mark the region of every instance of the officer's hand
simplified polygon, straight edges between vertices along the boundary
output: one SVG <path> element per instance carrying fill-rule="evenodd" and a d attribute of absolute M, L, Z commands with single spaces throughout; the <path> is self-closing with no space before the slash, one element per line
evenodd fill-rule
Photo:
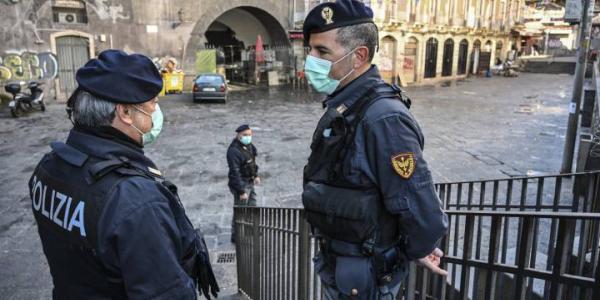
<path fill-rule="evenodd" d="M 449 275 L 447 271 L 440 268 L 439 266 L 441 257 L 443 257 L 444 253 L 438 248 L 435 248 L 433 252 L 429 255 L 423 258 L 417 260 L 417 263 L 428 269 L 432 272 L 439 275 L 445 276 Z"/>
<path fill-rule="evenodd" d="M 256 185 L 260 185 L 261 181 L 260 177 L 256 177 L 254 180 L 254 184 Z"/>
<path fill-rule="evenodd" d="M 240 200 L 245 201 L 246 201 L 250 198 L 249 197 L 248 193 L 244 193 L 240 195 Z"/>

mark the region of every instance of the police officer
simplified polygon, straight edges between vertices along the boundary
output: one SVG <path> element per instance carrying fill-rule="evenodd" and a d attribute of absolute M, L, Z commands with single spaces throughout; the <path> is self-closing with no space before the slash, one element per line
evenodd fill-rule
<path fill-rule="evenodd" d="M 236 136 L 231 143 L 227 151 L 227 159 L 229 170 L 228 176 L 229 180 L 228 185 L 234 198 L 234 205 L 251 206 L 256 206 L 256 194 L 253 186 L 260 184 L 260 178 L 258 175 L 258 166 L 256 163 L 257 149 L 252 143 L 252 130 L 249 125 L 245 124 L 239 126 L 236 130 Z M 231 242 L 235 243 L 235 215 L 232 220 L 232 231 Z"/>
<path fill-rule="evenodd" d="M 37 166 L 29 182 L 32 209 L 38 226 L 38 230 L 54 283 L 53 299 L 197 299 L 196 288 L 209 299 L 211 294 L 216 297 L 219 289 L 213 274 L 204 240 L 189 220 L 179 199 L 176 186 L 166 180 L 153 162 L 143 154 L 143 146 L 155 140 L 162 126 L 162 112 L 158 109 L 157 96 L 162 88 L 162 80 L 152 61 L 145 56 L 136 54 L 129 55 L 121 51 L 107 50 L 78 70 L 75 76 L 79 86 L 69 100 L 67 110 L 74 127 L 70 132 L 66 142 L 51 142 L 52 151 L 45 155 Z"/>
<path fill-rule="evenodd" d="M 310 84 L 317 91 L 327 95 L 324 105 L 327 109 L 319 122 L 313 136 L 310 156 L 304 172 L 304 187 L 302 197 L 307 219 L 319 239 L 320 251 L 315 260 L 315 269 L 320 276 L 324 293 L 327 299 L 395 299 L 402 279 L 406 276 L 408 261 L 415 260 L 437 274 L 445 275 L 446 271 L 438 268 L 443 253 L 436 247 L 447 228 L 447 218 L 436 195 L 431 175 L 422 153 L 424 142 L 422 131 L 409 111 L 410 101 L 397 86 L 391 86 L 383 82 L 376 67 L 371 64 L 378 42 L 378 31 L 374 24 L 372 11 L 361 2 L 354 0 L 339 0 L 318 5 L 309 12 L 304 23 L 304 36 L 311 49 L 305 63 L 305 72 Z"/>

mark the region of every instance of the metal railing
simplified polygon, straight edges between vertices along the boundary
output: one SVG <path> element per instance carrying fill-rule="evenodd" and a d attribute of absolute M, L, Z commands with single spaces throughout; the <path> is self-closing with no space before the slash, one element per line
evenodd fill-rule
<path fill-rule="evenodd" d="M 600 172 L 577 174 L 515 178 L 487 181 L 438 184 L 436 188 L 449 216 L 449 230 L 440 246 L 447 256 L 441 261 L 450 274 L 445 277 L 437 276 L 411 263 L 409 276 L 403 283 L 399 299 L 492 299 L 496 298 L 543 299 L 600 299 L 599 239 L 600 235 L 600 206 L 597 200 Z M 311 235 L 309 226 L 304 219 L 304 210 L 297 208 L 236 207 L 236 244 L 239 291 L 251 299 L 321 299 L 320 281 L 312 265 L 312 259 L 318 251 L 318 244 Z"/>

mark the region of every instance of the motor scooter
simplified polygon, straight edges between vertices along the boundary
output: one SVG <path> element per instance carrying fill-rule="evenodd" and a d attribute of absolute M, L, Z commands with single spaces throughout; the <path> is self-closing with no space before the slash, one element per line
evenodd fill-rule
<path fill-rule="evenodd" d="M 13 99 L 9 102 L 9 106 L 12 116 L 16 118 L 22 116 L 24 112 L 32 110 L 34 107 L 38 107 L 43 113 L 46 109 L 44 101 L 44 92 L 41 87 L 43 83 L 36 81 L 31 81 L 27 83 L 23 81 L 18 82 L 13 82 L 5 85 L 5 91 L 13 95 Z M 21 92 L 21 87 L 26 85 L 30 92 L 30 93 Z"/>

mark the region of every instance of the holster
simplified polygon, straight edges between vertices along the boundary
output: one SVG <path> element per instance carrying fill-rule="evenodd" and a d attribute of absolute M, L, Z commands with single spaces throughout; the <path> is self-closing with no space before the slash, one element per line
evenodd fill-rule
<path fill-rule="evenodd" d="M 339 256 L 336 258 L 335 279 L 336 285 L 339 291 L 352 299 L 368 300 L 373 299 L 376 292 L 375 272 L 373 268 L 372 258 L 368 257 L 353 257 Z"/>

